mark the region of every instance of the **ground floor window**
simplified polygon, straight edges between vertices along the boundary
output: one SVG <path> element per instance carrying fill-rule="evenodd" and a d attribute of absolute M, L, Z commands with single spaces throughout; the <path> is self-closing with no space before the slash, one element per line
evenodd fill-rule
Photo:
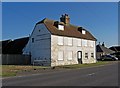
<path fill-rule="evenodd" d="M 72 60 L 73 56 L 73 55 L 72 51 L 69 51 L 68 54 L 68 60 Z"/>
<path fill-rule="evenodd" d="M 88 58 L 88 53 L 85 53 L 85 58 L 89 59 Z"/>
<path fill-rule="evenodd" d="M 91 57 L 94 58 L 94 54 L 92 53 L 91 52 Z"/>
<path fill-rule="evenodd" d="M 63 60 L 63 51 L 58 51 L 58 60 Z"/>

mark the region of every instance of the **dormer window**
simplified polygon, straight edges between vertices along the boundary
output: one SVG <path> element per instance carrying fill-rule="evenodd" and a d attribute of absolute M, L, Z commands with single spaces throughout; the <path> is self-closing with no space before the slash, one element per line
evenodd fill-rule
<path fill-rule="evenodd" d="M 82 30 L 82 34 L 86 34 L 86 31 L 84 30 Z"/>
<path fill-rule="evenodd" d="M 64 30 L 64 25 L 58 25 L 58 30 Z"/>
<path fill-rule="evenodd" d="M 86 32 L 84 28 L 80 27 L 78 27 L 78 31 L 82 33 L 82 34 L 86 34 Z"/>

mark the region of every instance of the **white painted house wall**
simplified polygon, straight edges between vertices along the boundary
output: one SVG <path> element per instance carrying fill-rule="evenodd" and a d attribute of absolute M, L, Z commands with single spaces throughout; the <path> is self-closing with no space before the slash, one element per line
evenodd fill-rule
<path fill-rule="evenodd" d="M 52 35 L 48 30 L 44 24 L 37 24 L 34 29 L 31 35 L 27 45 L 26 46 L 23 50 L 23 54 L 31 54 L 31 62 L 32 64 L 34 60 L 46 60 L 48 61 L 48 65 L 55 66 L 61 65 L 78 64 L 77 52 L 80 51 L 82 51 L 82 63 L 95 63 L 96 61 L 96 46 L 95 41 L 83 39 L 70 37 L 60 36 L 56 35 Z M 85 53 L 88 53 L 88 58 L 85 58 Z M 93 53 L 93 57 L 91 57 L 91 53 Z M 32 40 L 34 37 L 34 42 L 32 42 Z"/>
<path fill-rule="evenodd" d="M 27 45 L 26 46 L 23 50 L 23 54 L 30 54 L 31 52 L 31 62 L 32 64 L 34 60 L 47 60 L 49 65 L 50 65 L 51 51 L 50 52 L 51 48 L 51 42 L 50 44 L 51 40 L 51 34 L 50 33 L 46 28 L 44 24 L 37 24 L 35 27 L 35 28 L 32 33 L 29 40 Z M 34 42 L 32 42 L 32 38 L 34 38 Z"/>
<path fill-rule="evenodd" d="M 96 48 L 95 41 L 82 39 L 78 38 L 67 37 L 54 35 L 51 35 L 51 66 L 65 65 L 74 64 L 78 64 L 77 52 L 80 51 L 82 51 L 82 62 L 85 63 L 95 63 L 96 61 L 96 53 L 95 53 L 96 51 L 95 46 Z M 63 44 L 60 44 L 58 41 L 59 38 L 63 38 Z M 63 55 L 61 55 L 61 58 L 64 57 L 62 58 L 64 59 L 59 59 L 59 53 L 62 52 L 63 52 Z M 70 52 L 72 52 L 72 58 L 70 61 L 69 56 Z M 88 53 L 88 58 L 85 58 L 85 53 Z M 86 41 L 87 41 L 87 45 L 85 44 L 86 45 L 81 45 L 85 43 L 83 42 Z M 69 45 L 71 38 L 72 40 L 72 46 L 70 43 Z M 93 46 L 90 45 L 90 42 L 94 43 L 93 44 Z M 91 53 L 95 54 L 93 55 L 95 56 L 91 57 Z M 81 42 L 81 44 L 79 43 Z"/>

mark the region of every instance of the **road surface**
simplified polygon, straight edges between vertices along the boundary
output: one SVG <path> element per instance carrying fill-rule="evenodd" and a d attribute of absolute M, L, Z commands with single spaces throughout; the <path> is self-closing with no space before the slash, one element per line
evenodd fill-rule
<path fill-rule="evenodd" d="M 94 67 L 78 69 L 64 70 L 57 71 L 51 72 L 49 72 L 37 74 L 26 76 L 22 76 L 7 78 L 5 78 L 2 80 L 3 86 L 118 86 L 118 63 L 113 63 L 111 64 Z"/>

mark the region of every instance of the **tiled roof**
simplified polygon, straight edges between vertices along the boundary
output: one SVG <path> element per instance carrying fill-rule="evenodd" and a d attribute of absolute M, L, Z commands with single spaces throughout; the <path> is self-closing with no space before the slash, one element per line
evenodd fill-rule
<path fill-rule="evenodd" d="M 62 22 L 60 22 L 52 20 L 46 18 L 44 19 L 36 24 L 36 25 L 42 23 L 46 24 L 45 25 L 52 35 L 66 36 L 71 37 L 79 38 L 84 39 L 92 40 L 96 41 L 96 39 L 90 32 L 85 29 L 84 29 L 81 27 L 70 24 L 65 24 Z M 62 31 L 63 30 L 58 30 L 58 29 L 57 25 L 60 24 L 64 25 L 64 30 Z M 85 30 L 86 32 L 86 34 L 82 34 L 82 30 Z"/>
<path fill-rule="evenodd" d="M 114 51 L 109 49 L 109 48 L 103 46 L 99 44 L 99 45 L 96 46 L 96 50 L 97 52 L 101 52 L 110 53 L 108 54 L 113 53 L 114 53 Z"/>

